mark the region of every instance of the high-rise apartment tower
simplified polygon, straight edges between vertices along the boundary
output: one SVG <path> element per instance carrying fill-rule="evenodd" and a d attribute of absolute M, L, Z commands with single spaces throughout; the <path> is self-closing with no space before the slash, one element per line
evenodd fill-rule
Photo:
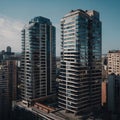
<path fill-rule="evenodd" d="M 119 74 L 120 76 L 120 50 L 113 50 L 109 51 L 107 55 L 108 59 L 108 73 L 109 75 L 113 73 L 117 74 L 115 75 Z"/>
<path fill-rule="evenodd" d="M 67 111 L 77 114 L 83 112 L 89 111 L 95 108 L 100 108 L 101 102 L 101 81 L 102 77 L 101 68 L 101 23 L 99 19 L 99 13 L 93 10 L 94 11 L 84 11 L 79 9 L 77 10 L 73 10 L 64 16 L 61 20 L 61 41 L 62 39 L 61 48 L 62 48 L 61 55 L 61 61 L 60 74 L 59 78 L 60 78 L 58 98 L 59 100 L 59 106 Z"/>
<path fill-rule="evenodd" d="M 52 24 L 49 19 L 45 18 L 40 16 L 41 17 L 36 17 L 33 19 L 26 25 L 25 26 L 22 31 L 22 50 L 21 69 L 21 89 L 22 87 L 21 95 L 23 102 L 29 105 L 33 101 L 38 99 L 55 93 L 55 87 L 56 67 L 56 53 L 55 34 L 55 28 Z"/>

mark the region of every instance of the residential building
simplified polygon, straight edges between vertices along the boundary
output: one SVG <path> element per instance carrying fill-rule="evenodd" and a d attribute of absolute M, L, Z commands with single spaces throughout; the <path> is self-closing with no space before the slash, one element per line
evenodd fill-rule
<path fill-rule="evenodd" d="M 73 10 L 64 16 L 61 20 L 61 41 L 62 39 L 61 46 L 61 61 L 59 81 L 59 88 L 58 99 L 59 107 L 63 109 L 67 112 L 70 112 L 76 114 L 90 112 L 90 111 L 99 109 L 101 105 L 101 85 L 102 75 L 101 54 L 101 22 L 99 19 L 99 13 L 96 11 L 85 11 L 78 9 L 77 10 Z"/>
<path fill-rule="evenodd" d="M 117 74 L 115 75 L 120 74 L 120 50 L 113 50 L 109 51 L 107 55 L 108 59 L 108 74 L 114 73 Z"/>
<path fill-rule="evenodd" d="M 108 83 L 107 87 L 108 85 L 107 90 L 107 97 L 108 111 L 109 111 L 113 113 L 120 113 L 120 76 L 118 75 L 116 75 L 113 73 L 109 75 L 108 78 Z"/>
<path fill-rule="evenodd" d="M 11 112 L 14 101 L 17 99 L 17 58 L 15 57 L 13 57 L 13 55 L 11 51 L 7 51 L 11 54 L 7 54 L 7 52 L 3 52 L 1 55 L 3 56 L 5 55 L 8 57 L 1 57 L 0 60 L 0 118 L 1 120 L 5 120 L 10 119 L 11 115 Z"/>
<path fill-rule="evenodd" d="M 107 101 L 107 82 L 106 81 L 102 81 L 102 84 L 101 93 L 102 94 L 101 101 L 103 107 L 106 103 Z"/>
<path fill-rule="evenodd" d="M 15 57 L 15 56 L 14 52 L 11 52 L 11 47 L 9 46 L 7 46 L 6 51 L 4 50 L 3 49 L 0 53 L 0 60 L 4 60 L 2 59 L 6 60 L 9 59 L 13 57 Z"/>
<path fill-rule="evenodd" d="M 9 82 L 9 86 L 10 100 L 12 101 L 16 101 L 17 99 L 17 84 L 18 76 L 17 72 L 18 68 L 17 67 L 18 61 L 15 59 L 9 59 L 11 60 L 6 60 L 6 64 L 8 68 L 8 74 Z"/>
<path fill-rule="evenodd" d="M 24 103 L 29 106 L 30 105 L 35 101 L 41 99 L 42 97 L 46 97 L 50 95 L 55 94 L 56 90 L 55 86 L 56 72 L 56 53 L 55 34 L 55 28 L 52 24 L 48 18 L 46 18 L 39 16 L 41 17 L 37 17 L 33 18 L 27 25 L 26 24 L 22 31 L 22 49 L 21 68 L 21 76 L 20 74 L 21 82 L 21 98 L 23 102 Z"/>
<path fill-rule="evenodd" d="M 0 61 L 0 119 L 3 120 L 7 120 L 10 116 L 10 108 L 9 93 L 9 83 L 8 72 L 8 68 L 6 62 L 2 61 L 1 63 Z"/>
<path fill-rule="evenodd" d="M 107 59 L 107 54 L 103 54 L 102 57 L 102 81 L 106 81 L 108 76 L 108 71 L 107 66 L 108 62 L 107 64 L 108 57 Z"/>

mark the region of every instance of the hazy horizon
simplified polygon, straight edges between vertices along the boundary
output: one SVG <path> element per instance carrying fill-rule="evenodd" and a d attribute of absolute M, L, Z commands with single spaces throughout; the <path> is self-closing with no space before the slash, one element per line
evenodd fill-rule
<path fill-rule="evenodd" d="M 37 16 L 41 16 L 49 18 L 54 26 L 56 27 L 56 55 L 59 56 L 60 54 L 60 41 L 61 43 L 60 36 L 60 19 L 71 10 L 79 9 L 86 10 L 95 10 L 99 12 L 100 14 L 100 19 L 102 22 L 102 48 L 103 54 L 107 54 L 108 50 L 115 49 L 120 49 L 119 45 L 120 31 L 120 22 L 119 24 L 120 19 L 120 15 L 117 14 L 120 10 L 120 1 L 117 0 L 113 2 L 114 1 L 106 0 L 107 1 L 99 0 L 81 0 L 77 1 L 73 0 L 63 0 L 59 1 L 55 0 L 35 0 L 37 1 L 31 0 L 19 0 L 21 1 L 13 0 L 12 1 L 6 0 L 1 0 L 0 9 L 0 38 L 1 42 L 0 47 L 0 51 L 2 50 L 6 50 L 6 46 L 11 46 L 13 52 L 21 52 L 21 31 L 24 25 L 28 23 L 31 19 Z"/>

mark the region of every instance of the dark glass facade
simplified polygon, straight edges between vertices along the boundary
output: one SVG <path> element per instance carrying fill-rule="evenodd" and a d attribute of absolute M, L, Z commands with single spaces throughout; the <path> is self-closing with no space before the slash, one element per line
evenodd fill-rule
<path fill-rule="evenodd" d="M 101 102 L 101 81 L 102 77 L 101 72 L 101 23 L 99 19 L 99 13 L 95 11 L 91 11 L 75 10 L 76 11 L 72 11 L 66 15 L 61 19 L 61 41 L 62 39 L 61 46 L 62 49 L 61 54 L 61 61 L 60 74 L 59 79 L 60 77 L 58 98 L 59 106 L 67 111 L 73 112 L 73 113 L 77 114 L 83 112 L 89 111 L 95 108 L 100 108 Z"/>

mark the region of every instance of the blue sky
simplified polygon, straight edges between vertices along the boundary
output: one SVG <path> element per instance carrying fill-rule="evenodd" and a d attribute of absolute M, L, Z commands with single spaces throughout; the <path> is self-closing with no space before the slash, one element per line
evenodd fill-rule
<path fill-rule="evenodd" d="M 120 0 L 70 0 L 0 0 L 0 46 L 0 50 L 4 49 L 9 45 L 12 47 L 13 51 L 21 51 L 21 32 L 20 32 L 25 23 L 27 23 L 30 19 L 35 17 L 36 16 L 43 16 L 49 18 L 56 27 L 57 31 L 56 40 L 57 57 L 60 53 L 60 19 L 67 13 L 73 9 L 94 10 L 98 11 L 100 14 L 100 19 L 102 22 L 102 45 L 103 53 L 107 53 L 109 49 L 120 49 L 120 13 L 119 15 L 120 7 Z"/>

